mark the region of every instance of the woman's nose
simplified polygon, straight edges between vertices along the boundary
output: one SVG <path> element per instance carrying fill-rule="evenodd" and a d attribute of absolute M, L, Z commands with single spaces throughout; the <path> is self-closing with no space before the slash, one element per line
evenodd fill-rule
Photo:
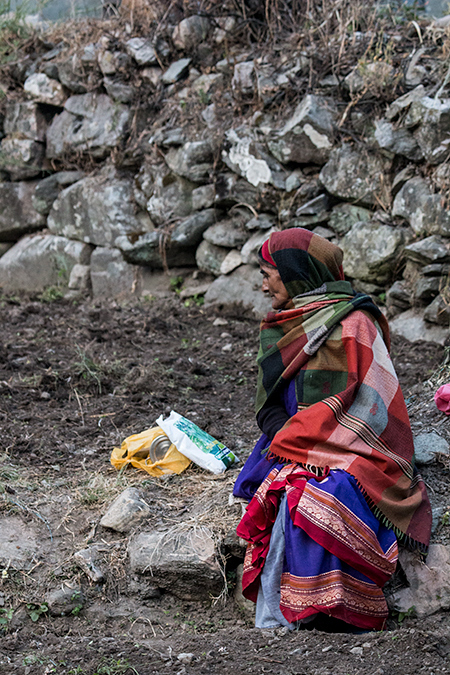
<path fill-rule="evenodd" d="M 269 290 L 268 286 L 268 282 L 266 278 L 263 278 L 262 281 L 262 291 L 264 292 Z"/>

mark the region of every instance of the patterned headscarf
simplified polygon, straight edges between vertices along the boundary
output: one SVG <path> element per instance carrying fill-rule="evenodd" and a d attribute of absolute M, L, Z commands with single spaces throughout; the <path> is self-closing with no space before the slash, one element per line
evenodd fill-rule
<path fill-rule="evenodd" d="M 339 247 L 320 236 L 302 228 L 292 228 L 283 231 L 272 233 L 268 240 L 264 243 L 260 251 L 260 256 L 264 262 L 276 267 L 285 286 L 291 298 L 304 293 L 320 288 L 323 284 L 345 280 L 342 266 L 343 252 Z"/>

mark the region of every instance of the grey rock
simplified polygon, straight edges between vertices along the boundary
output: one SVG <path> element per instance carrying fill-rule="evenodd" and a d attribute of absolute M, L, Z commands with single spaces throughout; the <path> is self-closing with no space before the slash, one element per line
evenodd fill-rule
<path fill-rule="evenodd" d="M 64 103 L 67 97 L 61 84 L 56 80 L 50 78 L 43 73 L 36 73 L 29 76 L 24 83 L 24 91 L 39 102 L 55 106 L 61 107 Z"/>
<path fill-rule="evenodd" d="M 390 226 L 368 221 L 363 223 L 356 223 L 340 242 L 340 246 L 344 252 L 344 271 L 348 276 L 369 282 L 381 284 L 389 280 L 392 274 L 393 264 L 400 252 L 405 240 L 404 231 Z"/>
<path fill-rule="evenodd" d="M 390 121 L 396 118 L 399 114 L 404 112 L 411 104 L 422 99 L 425 95 L 425 89 L 423 85 L 420 85 L 398 98 L 390 104 L 385 114 L 386 119 Z"/>
<path fill-rule="evenodd" d="M 150 508 L 141 496 L 140 492 L 137 488 L 129 487 L 122 492 L 113 502 L 100 520 L 100 526 L 124 533 L 129 531 L 141 524 L 150 513 Z"/>
<path fill-rule="evenodd" d="M 443 328 L 439 326 L 434 326 L 425 322 L 423 314 L 415 309 L 409 309 L 390 320 L 390 329 L 392 334 L 403 337 L 412 342 L 422 341 L 422 340 L 439 344 L 444 345 L 448 337 L 448 328 Z"/>
<path fill-rule="evenodd" d="M 0 258 L 0 285 L 7 292 L 24 291 L 38 292 L 52 286 L 66 290 L 68 285 L 71 270 L 76 263 L 88 264 L 91 251 L 87 244 L 48 234 L 39 234 L 24 237 L 20 240 Z"/>
<path fill-rule="evenodd" d="M 450 215 L 447 209 L 442 205 L 442 196 L 438 194 L 433 194 L 425 180 L 419 177 L 415 177 L 405 183 L 396 196 L 394 200 L 392 211 L 392 215 L 404 217 L 408 221 L 415 233 L 420 235 L 427 234 L 439 234 L 443 236 L 450 236 Z"/>
<path fill-rule="evenodd" d="M 125 43 L 125 46 L 128 54 L 141 66 L 149 66 L 158 65 L 158 58 L 157 53 L 151 41 L 145 38 L 136 37 L 129 40 Z"/>
<path fill-rule="evenodd" d="M 192 208 L 195 212 L 203 209 L 208 208 L 214 204 L 216 196 L 215 188 L 214 184 L 207 184 L 209 185 L 200 186 L 192 191 Z"/>
<path fill-rule="evenodd" d="M 177 127 L 173 128 L 164 128 L 156 130 L 156 131 L 149 141 L 149 143 L 155 143 L 158 145 L 165 147 L 178 147 L 184 144 L 187 140 L 187 136 L 186 131 L 182 128 Z"/>
<path fill-rule="evenodd" d="M 15 241 L 24 234 L 32 232 L 41 229 L 45 224 L 45 219 L 34 207 L 32 200 L 37 183 L 31 181 L 14 183 L 8 182 L 0 182 L 0 241 Z"/>
<path fill-rule="evenodd" d="M 433 235 L 411 244 L 408 244 L 404 249 L 404 257 L 421 265 L 427 265 L 433 263 L 445 263 L 450 262 L 450 247 L 445 241 L 436 235 Z"/>
<path fill-rule="evenodd" d="M 276 225 L 276 219 L 273 215 L 265 213 L 259 213 L 258 215 L 252 218 L 245 223 L 245 228 L 251 231 L 256 230 L 268 230 L 272 228 Z"/>
<path fill-rule="evenodd" d="M 257 210 L 263 202 L 265 211 L 269 211 L 273 209 L 276 212 L 279 200 L 279 196 L 275 190 L 272 191 L 267 184 L 261 184 L 257 187 L 253 185 L 246 180 L 232 173 L 222 173 L 217 176 L 215 184 L 216 194 L 216 205 L 226 209 L 238 204 L 245 204 L 250 206 Z"/>
<path fill-rule="evenodd" d="M 415 170 L 414 166 L 409 165 L 397 173 L 393 179 L 391 193 L 394 198 L 406 183 L 408 181 L 416 176 Z"/>
<path fill-rule="evenodd" d="M 216 220 L 216 212 L 213 208 L 196 213 L 181 221 L 173 230 L 169 238 L 162 230 L 155 230 L 132 240 L 125 236 L 118 238 L 116 244 L 122 251 L 125 258 L 128 262 L 149 266 L 153 268 L 163 268 L 165 263 L 170 266 L 177 265 L 195 265 L 195 248 L 199 245 L 203 232 Z"/>
<path fill-rule="evenodd" d="M 214 541 L 210 532 L 205 527 L 196 527 L 195 531 L 177 528 L 163 532 L 142 532 L 130 541 L 128 549 L 131 571 L 135 574 L 148 574 L 152 576 L 153 583 L 182 599 L 208 599 L 211 593 L 216 594 L 220 591 L 223 585 L 223 579 L 216 555 Z"/>
<path fill-rule="evenodd" d="M 69 152 L 88 152 L 94 157 L 100 159 L 105 157 L 126 137 L 130 112 L 128 107 L 113 101 L 105 94 L 88 93 L 83 95 L 73 96 L 66 101 L 65 110 L 54 118 L 47 132 L 47 157 L 51 159 L 61 158 Z"/>
<path fill-rule="evenodd" d="M 416 463 L 419 465 L 427 465 L 433 463 L 439 455 L 443 455 L 448 458 L 450 448 L 449 443 L 441 436 L 437 433 L 433 431 L 419 434 L 414 438 L 414 446 Z"/>
<path fill-rule="evenodd" d="M 450 606 L 450 547 L 439 544 L 431 544 L 425 563 L 419 554 L 400 549 L 399 560 L 408 582 L 409 587 L 400 589 L 387 599 L 391 610 L 407 613 L 413 608 L 416 616 L 422 618 L 429 616 L 440 610 L 448 610 Z"/>
<path fill-rule="evenodd" d="M 0 257 L 4 255 L 13 245 L 13 243 L 0 243 Z"/>
<path fill-rule="evenodd" d="M 195 141 L 184 144 L 181 148 L 169 150 L 165 157 L 166 163 L 173 172 L 194 182 L 199 183 L 210 181 L 213 170 L 214 156 L 214 149 L 210 141 Z"/>
<path fill-rule="evenodd" d="M 192 83 L 190 87 L 191 91 L 198 93 L 202 97 L 211 92 L 218 89 L 222 85 L 223 81 L 223 75 L 220 73 L 210 73 L 208 74 L 204 74 L 196 78 Z"/>
<path fill-rule="evenodd" d="M 243 564 L 239 564 L 236 570 L 236 584 L 233 596 L 235 602 L 237 606 L 248 620 L 254 620 L 255 610 L 255 603 L 245 598 L 242 591 Z"/>
<path fill-rule="evenodd" d="M 196 263 L 199 269 L 205 272 L 218 276 L 220 275 L 221 266 L 229 252 L 229 249 L 215 245 L 205 240 L 203 240 L 197 249 L 195 256 Z"/>
<path fill-rule="evenodd" d="M 125 104 L 130 103 L 133 99 L 135 92 L 134 88 L 130 85 L 123 82 L 118 79 L 114 79 L 110 77 L 105 77 L 103 81 L 106 90 L 111 99 Z"/>
<path fill-rule="evenodd" d="M 39 213 L 45 216 L 49 214 L 52 205 L 62 189 L 71 185 L 84 177 L 84 173 L 80 171 L 63 171 L 51 175 L 37 183 L 32 198 L 32 205 Z"/>
<path fill-rule="evenodd" d="M 7 137 L 1 141 L 0 148 L 0 164 L 1 168 L 9 173 L 12 180 L 17 181 L 23 180 L 35 177 L 41 173 L 45 154 L 45 148 L 44 144 L 27 138 Z"/>
<path fill-rule="evenodd" d="M 450 99 L 439 99 L 427 97 L 423 97 L 418 101 L 412 103 L 405 121 L 406 126 L 414 126 L 419 125 L 417 130 L 414 133 L 416 139 L 425 159 L 431 164 L 438 164 L 446 159 L 449 151 L 450 141 Z"/>
<path fill-rule="evenodd" d="M 59 81 L 68 89 L 75 94 L 83 94 L 87 92 L 85 67 L 76 51 L 72 56 L 67 59 L 60 61 L 57 65 Z"/>
<path fill-rule="evenodd" d="M 422 275 L 426 277 L 428 276 L 432 277 L 441 276 L 446 276 L 450 274 L 450 264 L 445 264 L 433 263 L 422 268 L 421 271 Z"/>
<path fill-rule="evenodd" d="M 328 223 L 329 227 L 340 236 L 346 234 L 352 227 L 355 223 L 371 221 L 373 214 L 370 210 L 348 203 L 342 203 L 333 207 L 329 216 Z"/>
<path fill-rule="evenodd" d="M 445 327 L 448 337 L 448 328 L 450 324 L 450 304 L 439 294 L 426 308 L 423 315 L 425 320 L 430 323 Z"/>
<path fill-rule="evenodd" d="M 336 197 L 366 206 L 378 206 L 380 202 L 385 205 L 389 204 L 390 199 L 386 177 L 389 173 L 391 165 L 391 160 L 376 154 L 366 151 L 362 151 L 344 143 L 341 147 L 332 151 L 329 160 L 322 169 L 320 175 L 320 181 L 327 191 Z"/>
<path fill-rule="evenodd" d="M 431 302 L 439 293 L 441 285 L 440 279 L 436 277 L 429 277 L 427 278 L 420 278 L 416 283 L 414 287 L 414 297 L 416 301 L 420 303 L 427 304 Z"/>
<path fill-rule="evenodd" d="M 248 129 L 243 129 L 235 130 L 233 129 L 226 132 L 227 146 L 222 152 L 222 158 L 224 162 L 233 172 L 237 173 L 247 180 L 250 184 L 256 187 L 267 184 L 271 184 L 278 188 L 285 189 L 285 173 L 283 167 L 265 150 L 265 146 L 256 140 L 252 131 Z"/>
<path fill-rule="evenodd" d="M 260 318 L 265 315 L 271 308 L 271 304 L 268 298 L 264 296 L 261 290 L 261 275 L 258 268 L 250 265 L 242 265 L 227 276 L 219 276 L 211 285 L 205 295 L 205 306 L 213 306 L 221 310 L 234 311 L 238 312 L 239 316 L 246 315 Z"/>
<path fill-rule="evenodd" d="M 384 119 L 375 121 L 374 139 L 377 145 L 380 149 L 385 150 L 395 155 L 399 155 L 404 156 L 413 161 L 419 161 L 424 158 L 422 151 L 412 133 L 407 129 L 397 128 L 391 123 Z"/>
<path fill-rule="evenodd" d="M 308 94 L 299 105 L 293 115 L 276 135 L 275 139 L 268 141 L 268 146 L 272 154 L 282 163 L 295 162 L 301 164 L 324 164 L 328 159 L 333 146 L 332 140 L 334 126 L 336 119 L 336 110 L 332 102 L 327 99 Z"/>
<path fill-rule="evenodd" d="M 344 80 L 345 85 L 352 95 L 360 94 L 364 94 L 364 91 L 369 92 L 373 95 L 373 92 L 381 90 L 391 83 L 395 73 L 393 66 L 387 62 L 379 61 L 367 63 L 359 65 L 346 76 Z"/>
<path fill-rule="evenodd" d="M 224 220 L 216 223 L 212 225 L 204 232 L 203 236 L 205 240 L 214 245 L 229 248 L 239 248 L 246 242 L 249 237 L 249 232 L 245 228 L 241 218 L 237 217 Z"/>
<path fill-rule="evenodd" d="M 240 96 L 248 96 L 253 94 L 255 83 L 255 69 L 253 61 L 245 61 L 247 62 L 237 63 L 234 67 L 234 72 L 232 80 L 232 88 L 235 95 Z"/>
<path fill-rule="evenodd" d="M 70 238 L 102 246 L 114 246 L 116 239 L 123 235 L 135 235 L 151 228 L 151 223 L 138 218 L 132 197 L 133 191 L 133 184 L 130 179 L 117 177 L 114 173 L 109 174 L 106 170 L 97 175 L 86 177 L 62 191 L 53 204 L 48 219 L 48 226 L 51 232 Z"/>
<path fill-rule="evenodd" d="M 241 256 L 243 263 L 259 266 L 258 252 L 262 245 L 271 234 L 276 231 L 276 227 L 271 229 L 263 231 L 259 231 L 253 234 L 244 245 L 241 250 Z"/>
<path fill-rule="evenodd" d="M 104 547 L 100 545 L 94 545 L 76 552 L 73 556 L 73 560 L 77 564 L 93 583 L 100 584 L 105 581 L 105 574 L 98 563 L 99 554 L 102 548 L 107 550 L 108 546 Z"/>
<path fill-rule="evenodd" d="M 240 252 L 236 249 L 232 249 L 226 256 L 222 263 L 220 267 L 220 274 L 224 275 L 228 274 L 238 267 L 242 264 L 242 257 Z M 208 286 L 205 290 L 205 293 L 209 288 L 209 283 Z"/>
<path fill-rule="evenodd" d="M 397 280 L 388 290 L 386 294 L 386 303 L 389 308 L 394 306 L 404 310 L 408 309 L 412 303 L 412 294 L 407 284 L 403 281 Z"/>
<path fill-rule="evenodd" d="M 191 58 L 183 58 L 171 64 L 167 70 L 162 74 L 161 81 L 165 84 L 173 84 L 183 79 L 188 75 L 189 67 L 191 62 Z"/>
<path fill-rule="evenodd" d="M 5 515 L 0 520 L 0 563 L 3 569 L 8 565 L 14 565 L 15 570 L 29 570 L 33 564 L 34 556 L 39 552 L 39 534 L 33 523 L 26 524 L 21 517 L 9 514 Z"/>
<path fill-rule="evenodd" d="M 151 219 L 155 224 L 160 225 L 171 221 L 175 218 L 182 218 L 191 214 L 193 209 L 192 204 L 192 193 L 196 185 L 185 179 L 163 172 L 156 172 L 153 173 L 154 181 L 152 185 L 152 195 L 148 200 L 146 206 Z"/>
<path fill-rule="evenodd" d="M 175 46 L 181 50 L 188 50 L 194 48 L 200 43 L 204 41 L 207 36 L 211 26 L 209 19 L 206 17 L 195 15 L 191 15 L 180 22 L 175 28 L 172 35 L 172 39 Z"/>
<path fill-rule="evenodd" d="M 6 106 L 6 112 L 4 124 L 4 131 L 6 135 L 16 134 L 20 137 L 24 137 L 33 141 L 37 141 L 41 142 L 45 141 L 45 137 L 47 126 L 46 118 L 35 101 L 23 101 L 21 102 L 9 102 Z"/>
<path fill-rule="evenodd" d="M 134 266 L 125 261 L 120 250 L 99 246 L 92 252 L 90 268 L 90 281 L 92 289 L 92 294 L 95 299 L 105 299 L 110 298 L 123 299 L 135 294 L 138 278 L 139 270 Z"/>
<path fill-rule="evenodd" d="M 104 76 L 109 76 L 114 75 L 119 72 L 126 72 L 129 68 L 131 64 L 130 56 L 119 51 L 102 50 L 98 54 L 98 64 L 101 71 Z"/>
<path fill-rule="evenodd" d="M 45 596 L 45 602 L 47 602 L 49 614 L 54 617 L 78 614 L 84 605 L 85 601 L 81 586 L 74 584 L 63 583 L 62 586 L 51 591 Z"/>
<path fill-rule="evenodd" d="M 70 273 L 68 287 L 69 291 L 77 291 L 83 293 L 90 291 L 91 287 L 91 265 L 75 264 L 72 269 Z"/>

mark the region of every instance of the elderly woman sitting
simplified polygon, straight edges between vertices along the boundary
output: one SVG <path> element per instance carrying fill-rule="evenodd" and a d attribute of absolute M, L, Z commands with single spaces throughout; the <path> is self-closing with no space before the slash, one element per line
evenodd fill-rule
<path fill-rule="evenodd" d="M 355 293 L 343 276 L 341 249 L 323 238 L 300 228 L 273 233 L 260 250 L 263 290 L 271 296 L 273 310 L 261 324 L 256 410 L 258 423 L 263 433 L 235 483 L 234 494 L 250 501 L 236 532 L 248 542 L 243 578 L 243 595 L 256 602 L 256 627 L 295 626 L 306 622 L 329 630 L 364 629 L 383 629 L 388 613 L 382 587 L 396 569 L 399 542 L 426 552 L 430 534 L 431 511 L 423 481 L 414 469 L 413 440 L 404 400 L 389 355 L 389 335 L 386 320 L 369 296 Z"/>

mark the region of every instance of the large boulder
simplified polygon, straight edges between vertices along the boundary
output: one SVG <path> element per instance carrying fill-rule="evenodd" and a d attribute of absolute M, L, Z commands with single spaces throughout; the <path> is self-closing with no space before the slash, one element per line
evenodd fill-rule
<path fill-rule="evenodd" d="M 32 232 L 41 229 L 45 224 L 45 219 L 34 207 L 32 200 L 36 186 L 36 182 L 0 182 L 0 241 L 16 241 L 24 234 Z"/>
<path fill-rule="evenodd" d="M 106 299 L 110 298 L 123 299 L 134 294 L 137 286 L 137 281 L 139 269 L 125 261 L 120 251 L 121 250 L 99 246 L 94 249 L 91 256 L 90 275 L 90 280 L 94 299 Z"/>
<path fill-rule="evenodd" d="M 138 218 L 133 200 L 133 184 L 131 179 L 119 177 L 113 173 L 109 174 L 105 171 L 95 176 L 89 176 L 75 183 L 61 192 L 53 204 L 48 219 L 48 226 L 52 233 L 101 246 L 114 246 L 117 238 L 123 235 L 138 235 L 151 228 L 151 221 Z"/>
<path fill-rule="evenodd" d="M 437 234 L 446 237 L 450 237 L 450 214 L 447 208 L 443 204 L 442 195 L 438 194 L 433 194 L 427 182 L 423 178 L 415 177 L 406 182 L 395 197 L 392 209 L 392 215 L 397 216 L 401 216 L 407 220 L 416 234 L 420 235 L 427 234 Z"/>
<path fill-rule="evenodd" d="M 201 240 L 203 232 L 216 221 L 217 212 L 213 209 L 208 209 L 195 213 L 181 221 L 170 232 L 163 229 L 157 229 L 137 237 L 121 236 L 116 241 L 116 245 L 122 252 L 127 261 L 136 264 L 144 265 L 154 268 L 162 268 L 166 266 L 182 265 L 187 266 L 195 265 L 195 251 Z"/>
<path fill-rule="evenodd" d="M 414 135 L 425 159 L 431 164 L 438 164 L 447 158 L 450 146 L 450 99 L 442 99 L 425 96 L 412 103 L 405 120 L 405 126 L 413 128 L 418 127 Z"/>
<path fill-rule="evenodd" d="M 340 246 L 344 252 L 344 271 L 350 277 L 373 283 L 384 284 L 392 275 L 393 264 L 400 252 L 405 240 L 405 234 L 401 228 L 397 228 L 371 221 L 356 223 L 340 242 Z"/>
<path fill-rule="evenodd" d="M 307 95 L 298 106 L 291 118 L 287 121 L 282 129 L 268 142 L 268 146 L 273 155 L 282 163 L 295 162 L 299 164 L 324 164 L 328 159 L 333 146 L 333 136 L 337 113 L 335 106 L 330 100 L 312 95 Z"/>
<path fill-rule="evenodd" d="M 63 106 L 67 97 L 60 82 L 50 77 L 43 73 L 34 73 L 27 78 L 24 83 L 24 91 L 36 101 L 42 103 L 60 107 Z"/>
<path fill-rule="evenodd" d="M 207 17 L 196 15 L 191 15 L 180 22 L 175 28 L 172 35 L 173 42 L 178 49 L 183 50 L 188 50 L 194 48 L 206 38 L 211 27 L 210 21 Z"/>
<path fill-rule="evenodd" d="M 400 549 L 399 560 L 406 577 L 408 586 L 395 591 L 388 599 L 390 610 L 407 614 L 413 611 L 416 616 L 423 618 L 431 615 L 438 611 L 450 609 L 450 547 L 439 544 L 432 544 L 424 562 L 419 553 Z"/>
<path fill-rule="evenodd" d="M 375 121 L 374 139 L 378 147 L 382 150 L 388 151 L 394 155 L 401 155 L 413 161 L 419 161 L 423 159 L 423 153 L 416 139 L 408 129 L 398 128 L 392 123 L 384 119 Z"/>
<path fill-rule="evenodd" d="M 378 154 L 357 148 L 344 143 L 341 147 L 332 151 L 329 160 L 322 169 L 320 175 L 320 181 L 327 191 L 338 198 L 365 206 L 389 205 L 390 200 L 388 175 L 391 167 L 391 160 Z"/>
<path fill-rule="evenodd" d="M 70 240 L 66 238 L 49 234 L 39 234 L 24 237 L 0 258 L 0 287 L 4 290 L 10 292 L 22 291 L 38 292 L 53 286 L 63 291 L 67 289 L 72 268 L 77 264 L 88 264 L 91 252 L 91 247 L 84 243 Z"/>
<path fill-rule="evenodd" d="M 448 329 L 440 326 L 432 325 L 424 320 L 423 313 L 415 309 L 408 309 L 390 320 L 390 330 L 393 335 L 401 336 L 411 342 L 426 341 L 444 345 L 448 337 Z"/>
<path fill-rule="evenodd" d="M 196 141 L 188 142 L 178 149 L 173 148 L 169 150 L 165 157 L 166 162 L 170 169 L 176 174 L 196 183 L 210 182 L 214 163 L 214 149 L 211 141 Z"/>
<path fill-rule="evenodd" d="M 151 575 L 153 583 L 159 587 L 168 591 L 180 598 L 189 600 L 208 599 L 211 595 L 220 593 L 223 586 L 223 575 L 216 554 L 214 540 L 209 530 L 203 527 L 196 527 L 195 529 L 179 528 L 161 532 L 142 532 L 130 541 L 128 550 L 132 574 Z"/>
<path fill-rule="evenodd" d="M 0 147 L 0 167 L 8 172 L 12 180 L 19 181 L 29 179 L 37 176 L 41 173 L 43 165 L 45 150 L 44 144 L 27 138 L 13 137 L 5 137 L 1 142 Z"/>
<path fill-rule="evenodd" d="M 47 126 L 47 122 L 45 117 L 37 103 L 33 101 L 23 101 L 21 102 L 9 102 L 6 106 L 6 112 L 4 124 L 4 130 L 6 135 L 17 135 L 35 141 L 44 142 Z"/>
<path fill-rule="evenodd" d="M 224 162 L 231 170 L 244 178 L 252 185 L 256 187 L 271 184 L 281 189 L 285 189 L 285 173 L 283 168 L 267 151 L 264 144 L 257 139 L 252 131 L 248 129 L 233 129 L 226 132 L 226 146 L 222 152 L 222 158 Z"/>
<path fill-rule="evenodd" d="M 228 275 L 223 275 L 218 277 L 210 286 L 205 295 L 205 305 L 216 307 L 221 310 L 234 311 L 238 312 L 240 316 L 244 314 L 254 317 L 262 318 L 271 308 L 270 300 L 261 292 L 261 275 L 259 269 L 251 265 L 242 265 Z"/>
<path fill-rule="evenodd" d="M 130 111 L 128 107 L 112 100 L 106 94 L 88 93 L 83 95 L 72 96 L 66 101 L 63 112 L 54 118 L 47 132 L 47 158 L 52 159 L 62 159 L 67 153 L 88 152 L 92 156 L 99 159 L 105 158 L 109 153 L 123 141 L 127 133 Z"/>

